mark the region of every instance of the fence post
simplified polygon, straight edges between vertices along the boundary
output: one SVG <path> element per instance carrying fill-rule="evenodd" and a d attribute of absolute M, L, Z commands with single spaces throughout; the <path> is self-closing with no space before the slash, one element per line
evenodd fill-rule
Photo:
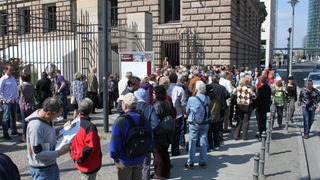
<path fill-rule="evenodd" d="M 269 157 L 270 155 L 270 150 L 271 136 L 271 122 L 269 119 L 267 122 L 267 131 L 266 146 L 266 152 Z"/>
<path fill-rule="evenodd" d="M 270 132 L 270 136 L 269 134 L 270 138 L 270 140 L 269 138 L 270 142 L 271 144 L 272 138 L 272 129 L 273 131 L 272 124 L 272 120 L 270 119 L 267 121 Z"/>
<path fill-rule="evenodd" d="M 253 176 L 253 180 L 258 180 L 259 176 L 259 167 L 260 153 L 256 152 L 258 153 L 255 153 L 254 160 L 254 165 Z"/>
<path fill-rule="evenodd" d="M 266 133 L 264 130 L 261 136 L 262 138 L 261 151 L 260 158 L 261 156 L 259 170 L 260 175 L 259 177 L 263 179 L 265 178 L 264 172 L 265 162 L 265 154 L 266 146 L 265 148 L 266 138 Z"/>

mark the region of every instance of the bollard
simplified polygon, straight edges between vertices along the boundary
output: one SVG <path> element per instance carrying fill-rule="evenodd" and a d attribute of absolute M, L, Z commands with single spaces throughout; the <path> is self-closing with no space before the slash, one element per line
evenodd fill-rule
<path fill-rule="evenodd" d="M 270 139 L 269 140 L 271 144 L 272 138 L 272 123 L 270 118 L 268 121 L 267 121 L 270 132 L 270 136 L 269 134 L 270 138 L 269 136 Z"/>
<path fill-rule="evenodd" d="M 253 180 L 258 180 L 259 176 L 259 165 L 260 155 L 257 151 L 257 153 L 255 153 L 254 160 L 254 165 L 253 176 Z"/>
<path fill-rule="evenodd" d="M 265 178 L 264 172 L 265 160 L 265 154 L 266 146 L 265 148 L 266 138 L 266 132 L 264 131 L 261 136 L 262 138 L 261 151 L 260 155 L 261 159 L 260 158 L 259 173 L 260 173 L 259 177 L 263 179 Z"/>
<path fill-rule="evenodd" d="M 266 152 L 269 157 L 270 155 L 270 141 L 271 135 L 270 137 L 271 133 L 271 130 L 269 129 L 267 130 L 266 145 Z"/>
<path fill-rule="evenodd" d="M 289 111 L 290 113 L 289 108 L 289 103 L 287 103 L 286 114 L 286 120 L 285 125 L 286 133 L 288 133 L 289 119 Z"/>

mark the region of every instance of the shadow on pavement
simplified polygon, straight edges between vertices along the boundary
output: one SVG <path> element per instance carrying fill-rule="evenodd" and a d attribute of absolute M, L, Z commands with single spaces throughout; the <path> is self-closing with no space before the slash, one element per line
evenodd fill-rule
<path fill-rule="evenodd" d="M 233 155 L 225 155 L 227 154 L 219 155 L 214 155 L 208 154 L 208 157 L 207 162 L 209 162 L 206 169 L 204 169 L 198 166 L 198 163 L 195 163 L 195 165 L 194 169 L 190 170 L 184 167 L 184 163 L 188 160 L 185 157 L 177 158 L 171 160 L 172 164 L 174 164 L 174 169 L 175 167 L 181 169 L 183 169 L 182 172 L 178 170 L 177 172 L 171 172 L 172 176 L 171 178 L 186 179 L 208 179 L 217 178 L 219 174 L 219 170 L 227 167 L 229 165 L 227 164 L 232 164 L 237 165 L 244 164 L 250 161 L 254 156 L 253 154 Z M 196 155 L 196 162 L 199 158 L 197 152 Z"/>
<path fill-rule="evenodd" d="M 286 171 L 274 173 L 275 174 L 269 174 L 265 176 L 267 177 L 271 177 L 283 174 L 290 173 L 292 172 L 288 170 L 286 170 Z"/>
<path fill-rule="evenodd" d="M 278 152 L 272 153 L 271 152 L 271 156 L 276 155 L 288 153 L 293 152 L 291 150 L 287 150 L 285 151 Z"/>

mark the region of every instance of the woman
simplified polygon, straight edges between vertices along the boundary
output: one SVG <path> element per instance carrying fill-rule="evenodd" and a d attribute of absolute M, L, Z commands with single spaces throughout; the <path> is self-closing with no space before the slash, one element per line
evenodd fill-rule
<path fill-rule="evenodd" d="M 196 145 L 198 136 L 200 140 L 200 155 L 199 166 L 206 168 L 207 164 L 207 135 L 209 127 L 210 120 L 211 118 L 211 114 L 209 110 L 210 102 L 210 98 L 205 95 L 206 91 L 206 85 L 201 81 L 196 81 L 196 92 L 197 92 L 196 96 L 190 97 L 187 104 L 185 117 L 189 124 L 189 140 L 188 161 L 184 164 L 188 168 L 193 168 L 195 160 Z"/>
<path fill-rule="evenodd" d="M 142 88 L 146 90 L 147 94 L 148 97 L 146 102 L 148 103 L 146 104 L 152 104 L 152 97 L 153 87 L 149 82 L 149 77 L 147 75 L 143 75 L 141 78 L 140 88 Z"/>
<path fill-rule="evenodd" d="M 157 76 L 154 74 L 150 74 L 149 77 L 149 82 L 154 88 L 156 85 L 156 80 Z"/>
<path fill-rule="evenodd" d="M 172 144 L 172 133 L 162 133 L 161 124 L 160 124 L 159 131 L 155 131 L 154 134 L 154 149 L 153 153 L 154 159 L 154 166 L 155 174 L 153 178 L 154 179 L 160 179 L 169 178 L 170 176 L 170 159 L 168 149 L 171 142 Z M 172 120 L 174 115 L 172 110 L 170 104 L 166 98 L 167 94 L 166 95 L 166 90 L 164 86 L 155 86 L 153 89 L 153 100 L 154 98 L 153 104 L 156 114 L 159 118 L 161 122 L 159 123 L 164 122 L 166 118 L 171 117 Z"/>
<path fill-rule="evenodd" d="M 280 76 L 278 76 L 275 80 L 275 85 L 274 83 L 271 87 L 272 103 L 270 110 L 271 110 L 272 127 L 273 126 L 276 114 L 277 114 L 278 127 L 281 128 L 282 124 L 283 115 L 283 111 L 285 103 L 285 88 L 282 84 L 282 80 Z"/>
<path fill-rule="evenodd" d="M 25 142 L 26 140 L 26 133 L 27 123 L 25 120 L 25 118 L 31 114 L 34 111 L 35 107 L 35 95 L 36 93 L 34 84 L 30 83 L 31 77 L 29 73 L 26 72 L 21 75 L 22 83 L 18 88 L 19 94 L 19 104 L 21 115 L 22 122 L 22 126 L 23 132 L 21 141 Z"/>
<path fill-rule="evenodd" d="M 81 80 L 83 76 L 78 72 L 76 74 L 75 72 L 74 79 L 76 79 L 72 82 L 71 87 L 71 92 L 70 92 L 72 96 L 73 96 L 75 101 L 73 105 L 74 105 L 74 112 L 73 119 L 77 118 L 78 107 L 78 103 L 85 98 L 86 98 L 87 89 L 87 85 L 86 82 L 82 81 Z"/>
<path fill-rule="evenodd" d="M 293 83 L 294 79 L 294 77 L 293 76 L 289 76 L 288 79 L 288 84 L 286 88 L 287 97 L 289 105 L 289 118 L 291 123 L 293 123 L 293 117 L 295 109 L 295 103 L 297 100 L 297 88 L 295 83 Z"/>
<path fill-rule="evenodd" d="M 252 111 L 252 101 L 255 96 L 255 92 L 252 88 L 252 86 L 250 86 L 252 81 L 252 77 L 249 75 L 247 75 L 240 79 L 239 85 L 236 89 L 234 93 L 234 94 L 237 98 L 237 111 L 238 115 L 236 128 L 234 132 L 234 139 L 237 140 L 240 138 L 240 132 L 242 128 L 242 124 L 244 127 L 243 126 L 242 138 L 243 140 L 247 140 L 248 129 L 249 125 L 250 116 Z"/>

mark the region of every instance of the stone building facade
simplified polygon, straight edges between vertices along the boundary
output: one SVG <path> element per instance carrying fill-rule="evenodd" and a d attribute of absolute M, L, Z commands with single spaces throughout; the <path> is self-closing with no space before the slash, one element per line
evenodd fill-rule
<path fill-rule="evenodd" d="M 141 12 L 150 12 L 152 16 L 153 51 L 155 52 L 156 61 L 156 65 L 160 65 L 165 56 L 169 56 L 169 61 L 171 65 L 186 64 L 211 65 L 225 65 L 254 66 L 258 65 L 260 61 L 260 47 L 261 25 L 267 15 L 264 4 L 257 0 L 209 0 L 205 1 L 193 0 L 140 0 L 136 1 L 128 0 L 118 0 L 117 4 L 118 10 L 118 18 L 119 26 L 126 26 L 128 17 L 133 15 L 130 13 Z M 171 55 L 175 53 L 179 55 Z"/>

